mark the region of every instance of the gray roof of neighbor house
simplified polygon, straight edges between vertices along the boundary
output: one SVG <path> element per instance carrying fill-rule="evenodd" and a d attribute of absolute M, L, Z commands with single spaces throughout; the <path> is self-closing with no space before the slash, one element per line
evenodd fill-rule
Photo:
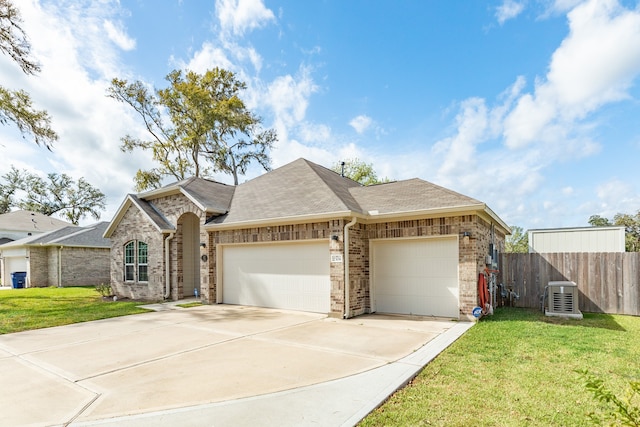
<path fill-rule="evenodd" d="M 41 233 L 57 229 L 68 226 L 73 226 L 68 222 L 50 217 L 41 213 L 21 210 L 0 214 L 0 230 L 19 231 L 24 232 Z"/>
<path fill-rule="evenodd" d="M 508 226 L 503 222 L 482 202 L 420 179 L 413 179 L 368 186 L 364 186 L 333 171 L 304 159 L 297 160 L 237 186 L 228 213 L 212 219 L 207 225 L 214 227 L 228 227 L 254 225 L 271 221 L 284 222 L 311 219 L 356 216 L 369 220 L 406 217 L 413 215 L 474 212 L 482 211 L 492 217 L 508 230 Z"/>
<path fill-rule="evenodd" d="M 106 248 L 110 248 L 110 240 L 102 236 L 110 222 L 104 221 L 88 226 L 81 227 L 75 226 L 69 226 L 42 234 L 31 236 L 1 245 L 0 249 L 21 246 L 54 246 L 77 247 Z"/>

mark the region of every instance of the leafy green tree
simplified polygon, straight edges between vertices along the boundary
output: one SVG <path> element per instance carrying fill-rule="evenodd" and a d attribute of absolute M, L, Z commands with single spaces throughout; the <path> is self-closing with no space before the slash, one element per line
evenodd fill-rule
<path fill-rule="evenodd" d="M 2 177 L 4 183 L 0 183 L 0 214 L 10 212 L 11 208 L 17 205 L 14 199 L 15 194 L 21 187 L 22 173 L 13 167 L 12 166 L 11 170 Z"/>
<path fill-rule="evenodd" d="M 528 233 L 524 231 L 522 227 L 516 226 L 511 227 L 512 234 L 506 237 L 505 244 L 505 252 L 510 253 L 528 253 L 529 249 L 528 242 Z"/>
<path fill-rule="evenodd" d="M 164 177 L 172 177 L 179 180 L 192 176 L 207 176 L 215 172 L 231 174 L 238 185 L 238 175 L 245 174 L 249 165 L 255 160 L 266 170 L 270 170 L 270 159 L 268 151 L 278 139 L 275 130 L 262 130 L 260 118 L 249 111 L 238 95 L 246 88 L 245 83 L 237 79 L 234 73 L 220 68 L 214 68 L 201 75 L 190 70 L 183 75 L 181 71 L 173 71 L 166 76 L 169 86 L 164 89 L 149 90 L 145 84 L 139 81 L 130 83 L 125 80 L 113 79 L 107 93 L 109 97 L 130 106 L 141 117 L 150 139 L 139 139 L 128 135 L 122 138 L 121 150 L 128 152 L 138 149 L 151 151 L 157 166 L 151 169 L 138 171 L 135 180 L 138 191 L 159 187 Z"/>
<path fill-rule="evenodd" d="M 36 143 L 51 149 L 52 144 L 58 137 L 51 127 L 51 119 L 46 111 L 34 109 L 29 94 L 22 90 L 13 91 L 0 85 L 0 123 L 4 125 L 11 121 L 15 124 L 24 137 L 27 134 L 31 135 Z M 33 75 L 40 71 L 40 65 L 30 58 L 31 47 L 26 35 L 21 26 L 22 20 L 19 12 L 10 0 L 0 0 L 0 51 L 14 60 L 25 74 Z"/>
<path fill-rule="evenodd" d="M 331 169 L 336 172 L 342 174 L 347 177 L 366 186 L 367 185 L 379 184 L 382 183 L 389 182 L 388 178 L 379 179 L 373 168 L 373 164 L 364 162 L 357 158 L 351 158 L 353 159 L 348 159 L 343 162 L 338 162 L 333 165 Z"/>
<path fill-rule="evenodd" d="M 588 221 L 591 226 L 625 226 L 625 248 L 627 252 L 640 252 L 640 210 L 634 215 L 618 213 L 614 216 L 613 221 L 598 215 L 592 215 Z"/>
<path fill-rule="evenodd" d="M 609 221 L 609 219 L 602 217 L 599 215 L 593 215 L 589 218 L 588 222 L 591 226 L 598 227 L 606 226 L 610 226 L 614 225 Z"/>
<path fill-rule="evenodd" d="M 46 179 L 25 170 L 20 171 L 13 167 L 11 171 L 3 176 L 3 182 L 0 186 L 0 195 L 2 195 L 2 207 L 17 207 L 21 209 L 39 212 L 49 216 L 57 214 L 66 219 L 70 222 L 77 225 L 81 219 L 89 215 L 96 219 L 100 219 L 100 212 L 105 209 L 105 195 L 82 178 L 76 183 L 72 178 L 65 174 L 49 173 Z"/>

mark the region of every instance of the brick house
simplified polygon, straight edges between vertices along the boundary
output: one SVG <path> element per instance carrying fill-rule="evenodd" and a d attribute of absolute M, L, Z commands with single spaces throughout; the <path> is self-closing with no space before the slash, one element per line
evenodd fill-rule
<path fill-rule="evenodd" d="M 112 240 L 111 284 L 120 296 L 145 299 L 180 299 L 198 293 L 206 302 L 251 305 L 327 313 L 334 316 L 351 317 L 370 312 L 382 312 L 458 318 L 469 318 L 477 302 L 477 277 L 491 260 L 486 257 L 504 247 L 504 239 L 510 228 L 482 202 L 419 179 L 413 179 L 370 186 L 364 186 L 305 159 L 298 160 L 234 187 L 194 177 L 144 194 L 128 195 L 104 235 Z"/>
<path fill-rule="evenodd" d="M 0 264 L 2 268 L 2 286 L 12 286 L 11 272 L 26 272 L 26 287 L 66 286 L 89 286 L 110 282 L 110 242 L 103 235 L 109 223 L 105 221 L 90 226 L 80 227 L 71 225 L 4 244 L 0 246 Z"/>

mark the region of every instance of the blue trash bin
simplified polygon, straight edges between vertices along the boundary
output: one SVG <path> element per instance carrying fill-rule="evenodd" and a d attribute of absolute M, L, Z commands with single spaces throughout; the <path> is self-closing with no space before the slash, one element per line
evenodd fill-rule
<path fill-rule="evenodd" d="M 15 273 L 11 273 L 13 288 L 23 288 L 25 287 L 26 277 L 27 273 L 25 272 L 13 272 Z"/>

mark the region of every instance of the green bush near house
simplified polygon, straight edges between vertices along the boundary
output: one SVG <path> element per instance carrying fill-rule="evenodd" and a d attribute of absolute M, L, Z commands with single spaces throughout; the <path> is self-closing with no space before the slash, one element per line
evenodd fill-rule
<path fill-rule="evenodd" d="M 408 386 L 396 393 L 384 404 L 361 422 L 361 426 L 593 426 L 592 414 L 610 414 L 611 408 L 607 402 L 594 398 L 578 371 L 586 369 L 596 377 L 605 379 L 608 389 L 619 395 L 624 395 L 630 383 L 640 379 L 640 317 L 585 313 L 583 320 L 545 317 L 540 311 L 514 308 L 500 308 L 495 314 L 482 320 L 426 367 Z"/>
<path fill-rule="evenodd" d="M 141 303 L 134 301 L 104 301 L 93 285 L 85 287 L 56 287 L 0 290 L 0 334 L 2 334 L 69 324 L 146 312 L 149 311 L 137 307 Z"/>

